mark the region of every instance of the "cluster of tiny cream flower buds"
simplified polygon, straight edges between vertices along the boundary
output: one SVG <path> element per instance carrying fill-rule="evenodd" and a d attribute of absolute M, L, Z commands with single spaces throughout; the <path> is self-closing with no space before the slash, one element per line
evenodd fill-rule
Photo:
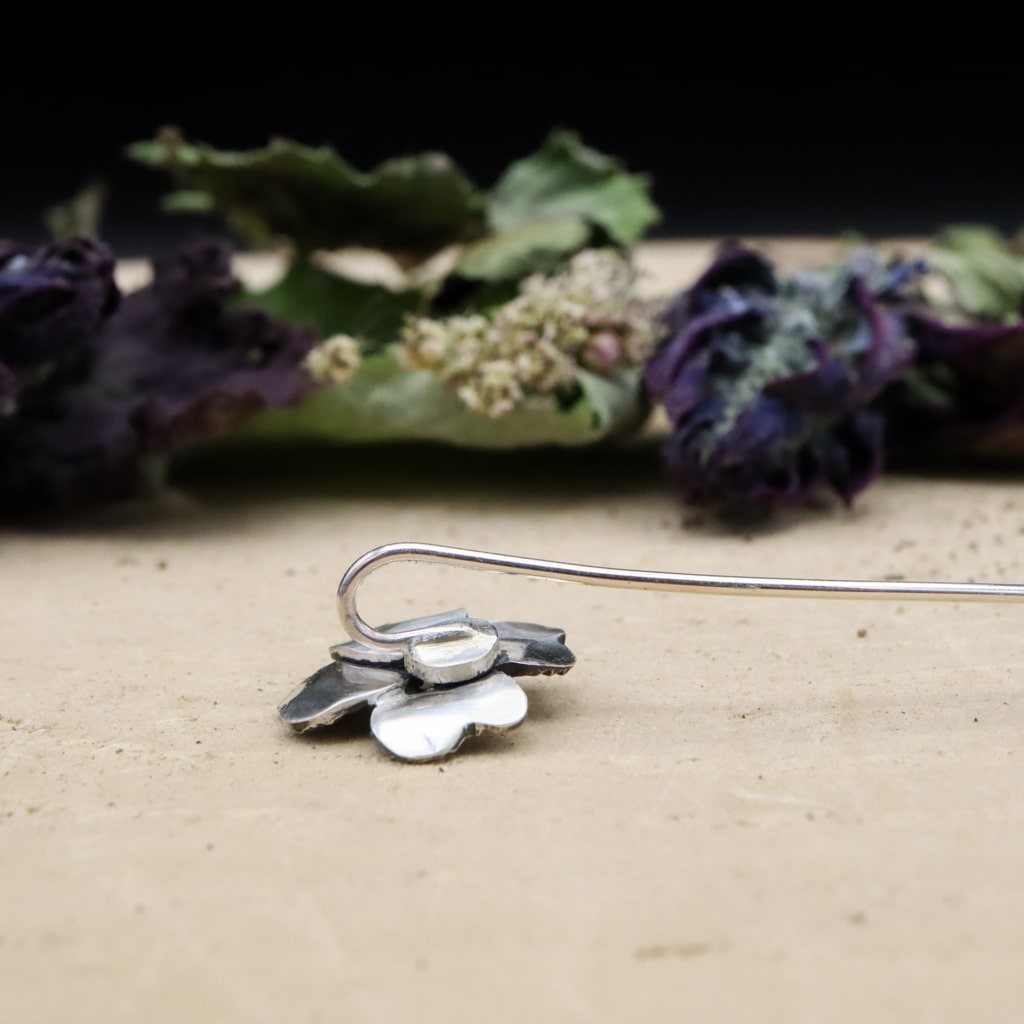
<path fill-rule="evenodd" d="M 550 276 L 534 275 L 524 280 L 516 297 L 488 315 L 454 316 L 446 319 L 410 318 L 402 332 L 399 351 L 405 366 L 432 369 L 451 385 L 467 408 L 496 418 L 514 409 L 528 394 L 551 393 L 572 383 L 581 367 L 600 374 L 645 362 L 658 341 L 657 315 L 662 307 L 636 295 L 636 272 L 626 257 L 613 250 L 586 250 L 576 255 L 564 271 Z"/>
<path fill-rule="evenodd" d="M 356 339 L 348 335 L 339 334 L 327 339 L 310 351 L 305 360 L 305 367 L 312 377 L 322 383 L 342 384 L 348 381 L 358 370 L 361 358 L 361 347 Z"/>

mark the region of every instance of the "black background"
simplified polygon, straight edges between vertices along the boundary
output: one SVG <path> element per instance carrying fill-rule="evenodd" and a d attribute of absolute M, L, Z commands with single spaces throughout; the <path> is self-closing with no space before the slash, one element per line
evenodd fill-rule
<path fill-rule="evenodd" d="M 950 221 L 986 221 L 1008 231 L 1024 224 L 1024 149 L 1020 98 L 1024 91 L 1013 75 L 978 65 L 939 74 L 826 80 L 797 76 L 781 82 L 777 73 L 693 72 L 646 68 L 514 78 L 478 69 L 473 76 L 389 72 L 385 86 L 371 68 L 349 72 L 346 84 L 333 75 L 263 74 L 259 84 L 213 85 L 201 90 L 134 88 L 121 83 L 106 88 L 69 88 L 45 95 L 9 84 L 0 144 L 0 237 L 34 242 L 45 237 L 41 213 L 48 204 L 67 197 L 89 177 L 100 175 L 111 188 L 103 234 L 122 256 L 156 253 L 205 226 L 199 220 L 162 214 L 157 206 L 166 179 L 123 159 L 125 143 L 152 135 L 163 124 L 179 125 L 187 135 L 225 147 L 257 146 L 276 133 L 311 143 L 329 142 L 363 170 L 385 157 L 429 149 L 445 150 L 482 186 L 491 185 L 507 162 L 533 151 L 552 126 L 574 128 L 594 147 L 621 156 L 632 170 L 649 174 L 664 219 L 652 233 L 663 237 L 829 233 L 855 229 L 870 235 L 922 234 Z"/>

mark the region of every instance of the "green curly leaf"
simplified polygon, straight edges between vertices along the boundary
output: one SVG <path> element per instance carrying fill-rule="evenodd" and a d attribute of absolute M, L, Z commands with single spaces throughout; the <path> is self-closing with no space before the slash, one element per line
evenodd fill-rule
<path fill-rule="evenodd" d="M 294 407 L 261 411 L 247 421 L 235 436 L 250 438 L 319 440 L 345 444 L 400 441 L 437 441 L 465 447 L 503 449 L 548 445 L 581 446 L 639 425 L 645 411 L 637 369 L 624 370 L 611 380 L 581 370 L 579 376 L 580 394 L 568 408 L 560 409 L 549 395 L 528 403 L 497 419 L 467 410 L 450 387 L 430 370 L 411 370 L 401 367 L 393 347 L 364 359 L 358 373 L 344 385 L 325 385 Z"/>
<path fill-rule="evenodd" d="M 490 194 L 489 221 L 493 232 L 466 248 L 455 272 L 461 276 L 492 281 L 514 279 L 535 271 L 550 271 L 575 252 L 608 239 L 622 247 L 635 243 L 659 216 L 648 195 L 647 178 L 628 173 L 620 161 L 585 146 L 574 133 L 554 131 L 538 152 L 511 165 Z"/>
<path fill-rule="evenodd" d="M 566 257 L 585 247 L 592 233 L 583 220 L 567 219 L 547 222 L 541 221 L 527 223 L 494 233 L 465 248 L 455 270 L 462 276 L 488 281 L 516 280 L 533 273 L 544 273 L 556 270 Z"/>
<path fill-rule="evenodd" d="M 1007 241 L 999 232 L 984 226 L 949 226 L 937 237 L 935 247 L 928 255 L 929 262 L 946 277 L 953 289 L 958 306 L 969 315 L 986 319 L 1009 320 L 1019 317 L 1024 299 L 1024 255 L 1019 244 Z"/>
<path fill-rule="evenodd" d="M 138 162 L 168 172 L 180 189 L 168 198 L 168 207 L 180 209 L 215 209 L 257 246 L 288 240 L 304 251 L 360 246 L 385 250 L 406 262 L 422 259 L 450 244 L 474 239 L 484 233 L 486 200 L 446 155 L 431 153 L 385 161 L 368 174 L 357 171 L 329 147 L 310 147 L 285 139 L 273 139 L 265 148 L 239 152 L 219 151 L 207 145 L 187 143 L 174 131 L 164 131 L 158 138 L 129 146 L 128 155 Z"/>
<path fill-rule="evenodd" d="M 322 339 L 337 334 L 347 334 L 360 340 L 365 350 L 374 350 L 392 342 L 397 338 L 406 316 L 419 311 L 424 300 L 419 290 L 395 291 L 380 285 L 358 282 L 326 271 L 306 261 L 294 261 L 285 276 L 278 284 L 263 292 L 246 294 L 243 301 L 246 306 L 256 306 L 271 315 L 290 323 L 314 328 Z"/>
<path fill-rule="evenodd" d="M 619 160 L 584 146 L 576 134 L 564 131 L 553 132 L 538 152 L 511 165 L 491 193 L 490 222 L 496 229 L 501 230 L 536 221 L 553 221 L 574 218 L 603 229 L 614 242 L 624 246 L 636 242 L 648 227 L 658 219 L 658 212 L 648 197 L 648 182 L 644 176 L 629 174 Z"/>

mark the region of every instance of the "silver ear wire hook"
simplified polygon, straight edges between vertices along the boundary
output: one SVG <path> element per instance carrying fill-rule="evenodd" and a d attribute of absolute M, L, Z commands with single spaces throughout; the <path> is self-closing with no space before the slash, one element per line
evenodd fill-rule
<path fill-rule="evenodd" d="M 610 588 L 697 594 L 709 592 L 737 596 L 811 597 L 947 600 L 1024 601 L 1024 585 L 926 582 L 842 580 L 711 575 L 622 569 L 529 558 L 433 544 L 395 543 L 376 547 L 355 560 L 342 577 L 336 594 L 340 620 L 352 638 L 372 646 L 388 648 L 419 640 L 452 638 L 463 634 L 465 628 L 454 625 L 404 633 L 383 633 L 370 627 L 357 612 L 356 598 L 359 585 L 373 572 L 392 562 L 430 563 Z"/>
<path fill-rule="evenodd" d="M 394 755 L 407 760 L 428 760 L 453 752 L 466 738 L 484 729 L 514 728 L 526 715 L 526 696 L 513 679 L 518 675 L 563 674 L 575 663 L 561 630 L 529 623 L 479 620 L 459 610 L 374 628 L 361 617 L 357 608 L 358 588 L 373 571 L 393 562 L 430 563 L 609 588 L 750 596 L 992 601 L 1024 601 L 1024 585 L 1008 584 L 846 580 L 709 575 L 623 569 L 530 558 L 433 544 L 395 543 L 374 548 L 356 559 L 343 575 L 337 591 L 338 617 L 353 640 L 330 648 L 334 661 L 310 677 L 280 706 L 281 717 L 299 732 L 331 723 L 361 707 L 372 707 L 371 730 Z"/>

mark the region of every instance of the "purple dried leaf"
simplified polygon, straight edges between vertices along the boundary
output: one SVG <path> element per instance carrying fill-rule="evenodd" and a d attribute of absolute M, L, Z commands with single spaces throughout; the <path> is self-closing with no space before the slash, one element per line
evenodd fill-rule
<path fill-rule="evenodd" d="M 102 393 L 129 402 L 131 419 L 146 450 L 163 451 L 220 437 L 239 421 L 258 409 L 295 403 L 314 385 L 301 364 L 316 340 L 312 332 L 287 325 L 255 309 L 225 309 L 225 302 L 239 287 L 230 269 L 230 250 L 220 242 L 198 242 L 182 248 L 175 257 L 156 266 L 152 285 L 127 297 L 119 313 L 109 322 L 98 342 L 94 378 Z"/>
<path fill-rule="evenodd" d="M 113 276 L 114 260 L 110 250 L 101 243 L 89 238 L 71 238 L 36 249 L 14 246 L 0 248 L 0 360 L 15 368 L 29 368 L 64 358 L 90 341 L 101 324 L 117 307 L 120 295 Z"/>
<path fill-rule="evenodd" d="M 232 309 L 226 304 L 238 287 L 230 269 L 230 251 L 219 243 L 195 243 L 156 267 L 153 284 L 128 297 L 118 309 L 112 257 L 102 245 L 86 238 L 33 250 L 0 251 L 0 340 L 21 362 L 0 363 L 0 513 L 102 500 L 136 493 L 147 479 L 150 456 L 221 436 L 244 416 L 264 406 L 285 404 L 301 397 L 312 384 L 301 365 L 314 340 L 311 332 L 291 328 L 256 310 Z"/>
<path fill-rule="evenodd" d="M 920 355 L 906 378 L 887 392 L 885 406 L 894 448 L 907 453 L 914 450 L 949 453 L 980 446 L 997 452 L 1002 447 L 1003 435 L 1010 438 L 1011 450 L 1019 454 L 1019 430 L 1024 418 L 1024 319 L 1008 323 L 983 322 L 964 325 L 946 323 L 931 314 L 915 310 L 907 315 L 908 328 L 918 344 Z"/>
<path fill-rule="evenodd" d="M 686 498 L 698 503 L 793 502 L 807 499 L 818 487 L 829 486 L 848 503 L 880 471 L 883 445 L 881 417 L 865 407 L 910 364 L 916 350 L 898 314 L 882 302 L 903 301 L 905 288 L 924 268 L 902 264 L 885 266 L 872 254 L 858 254 L 842 267 L 777 279 L 769 263 L 751 250 L 733 247 L 725 251 L 691 289 L 680 296 L 666 314 L 667 339 L 648 364 L 645 381 L 651 393 L 662 400 L 675 430 L 666 449 L 666 459 Z"/>
<path fill-rule="evenodd" d="M 144 484 L 145 472 L 137 435 L 124 415 L 123 408 L 87 401 L 65 399 L 22 409 L 6 421 L 0 420 L 0 514 L 106 501 L 137 493 Z"/>

